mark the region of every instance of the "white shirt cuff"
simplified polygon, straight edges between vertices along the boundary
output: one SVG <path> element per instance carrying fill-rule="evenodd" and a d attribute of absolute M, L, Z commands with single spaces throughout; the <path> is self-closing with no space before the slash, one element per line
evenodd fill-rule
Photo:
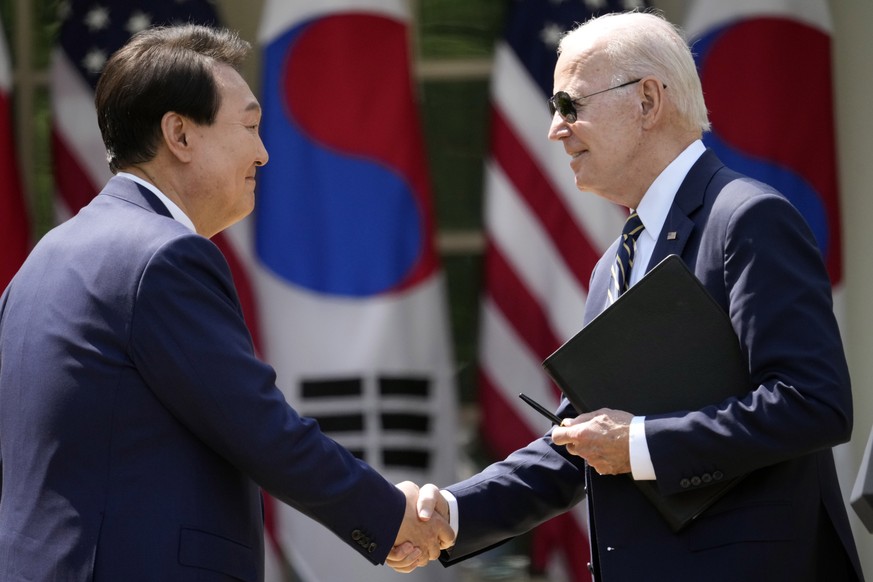
<path fill-rule="evenodd" d="M 447 490 L 440 490 L 440 493 L 449 505 L 449 524 L 455 535 L 456 538 L 458 534 L 459 517 L 458 514 L 458 503 L 456 497 Z"/>
<path fill-rule="evenodd" d="M 645 416 L 634 416 L 631 422 L 629 430 L 629 452 L 632 476 L 636 480 L 656 480 L 655 470 L 652 463 L 645 432 Z"/>

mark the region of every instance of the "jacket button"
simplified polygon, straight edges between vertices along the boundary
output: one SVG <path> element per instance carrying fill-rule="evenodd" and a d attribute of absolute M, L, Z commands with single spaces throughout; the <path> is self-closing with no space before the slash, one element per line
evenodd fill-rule
<path fill-rule="evenodd" d="M 702 482 L 705 483 L 710 483 L 713 479 L 711 474 L 709 473 L 704 473 L 701 477 Z"/>
<path fill-rule="evenodd" d="M 360 540 L 363 534 L 362 533 L 359 529 L 355 529 L 352 533 L 352 538 L 355 542 L 356 541 Z"/>
<path fill-rule="evenodd" d="M 696 487 L 700 485 L 701 483 L 701 478 L 697 476 L 693 476 L 691 480 L 691 484 Z"/>
<path fill-rule="evenodd" d="M 717 470 L 712 473 L 712 475 L 713 479 L 718 480 L 719 480 L 723 479 L 724 475 L 722 472 Z"/>
<path fill-rule="evenodd" d="M 376 550 L 377 546 L 377 544 L 375 543 L 370 543 L 368 547 L 367 548 L 368 553 L 372 553 Z"/>
<path fill-rule="evenodd" d="M 681 479 L 679 484 L 681 488 L 686 489 L 690 487 L 691 483 L 689 479 L 685 478 L 684 478 L 682 479 Z"/>

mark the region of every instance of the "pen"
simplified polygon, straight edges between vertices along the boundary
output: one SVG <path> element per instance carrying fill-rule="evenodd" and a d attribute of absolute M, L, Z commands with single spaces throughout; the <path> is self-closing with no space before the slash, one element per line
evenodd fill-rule
<path fill-rule="evenodd" d="M 523 393 L 519 393 L 519 397 L 526 403 L 542 415 L 552 421 L 553 424 L 560 426 L 562 421 L 563 420 L 554 414 L 537 402 L 525 394 Z"/>

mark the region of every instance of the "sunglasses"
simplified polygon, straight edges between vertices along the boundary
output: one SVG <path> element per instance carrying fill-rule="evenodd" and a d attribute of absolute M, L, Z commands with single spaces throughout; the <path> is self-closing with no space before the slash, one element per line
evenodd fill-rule
<path fill-rule="evenodd" d="M 566 91 L 558 91 L 553 96 L 548 99 L 549 109 L 552 116 L 557 112 L 568 123 L 574 123 L 577 119 L 577 111 L 576 107 L 582 105 L 581 101 L 596 95 L 631 85 L 639 82 L 643 79 L 639 78 L 615 86 L 573 99 Z"/>

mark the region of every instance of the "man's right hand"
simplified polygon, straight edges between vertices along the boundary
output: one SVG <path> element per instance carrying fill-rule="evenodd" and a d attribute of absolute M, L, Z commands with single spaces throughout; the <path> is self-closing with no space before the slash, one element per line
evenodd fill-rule
<path fill-rule="evenodd" d="M 454 541 L 454 533 L 448 523 L 448 505 L 439 493 L 439 489 L 432 485 L 427 485 L 420 490 L 415 484 L 407 481 L 396 485 L 406 496 L 406 511 L 393 549 L 386 560 L 387 565 L 399 572 L 409 572 L 438 558 L 441 550 L 450 547 Z"/>
<path fill-rule="evenodd" d="M 449 509 L 448 503 L 440 492 L 439 488 L 432 484 L 426 484 L 420 488 L 418 497 L 417 506 L 419 517 L 424 520 L 430 519 L 434 512 L 447 522 L 450 522 Z"/>

